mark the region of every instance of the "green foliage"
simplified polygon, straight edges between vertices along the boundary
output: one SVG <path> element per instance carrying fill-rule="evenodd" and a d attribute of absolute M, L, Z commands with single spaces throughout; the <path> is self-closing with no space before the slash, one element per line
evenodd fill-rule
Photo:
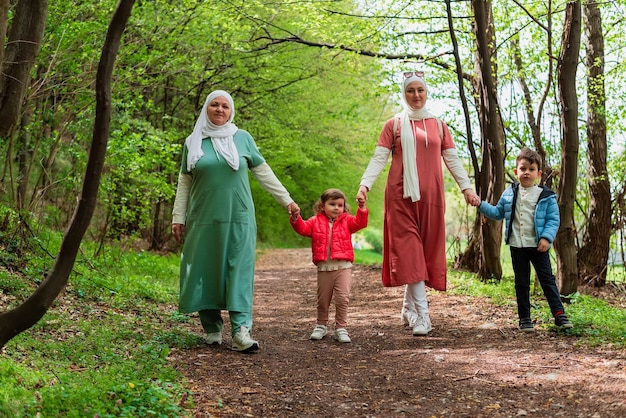
<path fill-rule="evenodd" d="M 100 228 L 115 238 L 131 234 L 147 228 L 153 223 L 154 204 L 172 200 L 174 195 L 172 185 L 175 180 L 174 174 L 180 166 L 180 162 L 173 159 L 180 149 L 180 145 L 176 144 L 165 134 L 146 122 L 131 118 L 121 114 L 113 124 L 109 143 L 104 176 L 100 185 L 100 197 L 103 204 L 107 224 Z"/>
<path fill-rule="evenodd" d="M 362 231 L 361 233 L 367 243 L 372 247 L 372 251 L 379 254 L 382 254 L 383 248 L 383 234 L 381 230 L 373 227 L 369 227 Z"/>
<path fill-rule="evenodd" d="M 168 237 L 170 215 L 183 141 L 191 131 L 205 97 L 214 88 L 230 90 L 235 100 L 235 123 L 252 134 L 271 167 L 306 212 L 324 188 L 337 187 L 354 196 L 360 176 L 372 152 L 380 126 L 385 89 L 374 81 L 381 76 L 381 63 L 354 54 L 340 53 L 324 48 L 306 48 L 290 43 L 268 48 L 266 35 L 281 37 L 293 34 L 331 41 L 341 36 L 354 46 L 359 41 L 375 45 L 377 24 L 369 21 L 337 15 L 299 3 L 174 2 L 160 0 L 135 4 L 113 73 L 113 111 L 108 152 L 99 195 L 100 200 L 90 232 L 100 241 L 122 239 L 130 234 L 150 235 L 159 247 Z M 30 209 L 49 225 L 63 231 L 71 217 L 81 185 L 95 116 L 93 86 L 100 50 L 115 2 L 108 0 L 98 3 L 52 3 L 33 81 L 41 95 L 32 95 L 31 141 L 26 146 L 31 161 L 49 161 L 45 169 L 34 163 L 29 179 Z M 292 234 L 284 210 L 253 181 L 260 240 L 280 245 L 302 243 L 302 239 Z M 350 1 L 333 4 L 336 11 L 350 12 L 355 7 Z"/>

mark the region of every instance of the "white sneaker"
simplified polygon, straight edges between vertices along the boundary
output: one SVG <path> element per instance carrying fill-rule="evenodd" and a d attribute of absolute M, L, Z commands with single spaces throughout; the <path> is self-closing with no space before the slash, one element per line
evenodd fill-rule
<path fill-rule="evenodd" d="M 259 349 L 259 345 L 257 341 L 251 339 L 250 334 L 248 328 L 242 326 L 237 333 L 233 336 L 231 349 L 235 351 L 244 352 L 249 352 L 254 351 Z"/>
<path fill-rule="evenodd" d="M 320 340 L 329 333 L 328 332 L 326 325 L 320 325 L 318 324 L 314 329 L 310 337 L 311 340 Z"/>
<path fill-rule="evenodd" d="M 417 315 L 417 318 L 412 330 L 413 335 L 427 335 L 432 329 L 431 321 L 428 315 Z"/>
<path fill-rule="evenodd" d="M 339 328 L 335 330 L 334 335 L 334 339 L 341 343 L 349 343 L 352 341 L 351 340 L 346 329 L 344 328 Z"/>
<path fill-rule="evenodd" d="M 413 311 L 407 309 L 403 307 L 401 311 L 401 318 L 403 325 L 407 325 L 412 328 L 414 327 L 418 317 L 417 313 Z"/>
<path fill-rule="evenodd" d="M 218 332 L 208 333 L 205 339 L 206 344 L 212 345 L 213 344 L 221 345 L 222 343 L 222 333 L 223 332 L 219 331 Z"/>

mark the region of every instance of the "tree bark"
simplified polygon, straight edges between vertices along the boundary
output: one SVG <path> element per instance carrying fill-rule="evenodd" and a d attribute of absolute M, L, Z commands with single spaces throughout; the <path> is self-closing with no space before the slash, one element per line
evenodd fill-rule
<path fill-rule="evenodd" d="M 587 89 L 588 103 L 587 138 L 588 168 L 587 173 L 590 197 L 590 202 L 587 217 L 587 226 L 584 233 L 582 245 L 578 253 L 579 277 L 582 282 L 596 286 L 602 286 L 606 284 L 607 265 L 609 250 L 609 244 L 612 231 L 611 224 L 612 210 L 611 193 L 607 167 L 607 142 L 605 104 L 604 67 L 604 41 L 602 31 L 601 13 L 597 3 L 586 2 L 584 6 L 585 19 L 586 47 L 586 63 L 589 74 Z"/>
<path fill-rule="evenodd" d="M 475 89 L 478 94 L 479 121 L 481 130 L 482 158 L 479 180 L 479 193 L 482 199 L 495 204 L 504 190 L 505 180 L 504 170 L 503 133 L 503 127 L 500 115 L 497 94 L 495 48 L 495 35 L 493 24 L 492 6 L 490 1 L 473 0 L 472 5 L 475 17 L 474 32 L 476 40 L 475 65 Z M 483 222 L 477 219 L 480 224 L 481 262 L 478 274 L 482 280 L 493 280 L 500 281 L 502 276 L 502 268 L 500 258 L 500 254 L 502 238 L 502 222 L 490 220 Z"/>
<path fill-rule="evenodd" d="M 478 188 L 480 171 L 476 151 L 474 146 L 470 115 L 469 108 L 464 86 L 463 79 L 464 74 L 456 36 L 454 26 L 454 19 L 452 14 L 451 1 L 446 0 L 446 6 L 448 25 L 455 61 L 457 78 L 460 98 L 465 118 L 465 127 L 467 138 L 467 144 L 472 164 L 475 184 Z M 481 264 L 480 241 L 480 222 L 474 222 L 473 228 L 468 245 L 463 253 L 456 256 L 454 267 L 463 269 L 474 272 L 478 272 Z"/>
<path fill-rule="evenodd" d="M 581 38 L 581 5 L 577 0 L 567 4 L 558 68 L 558 87 L 562 109 L 561 170 L 558 192 L 558 202 L 561 219 L 561 223 L 554 244 L 555 251 L 557 256 L 557 280 L 562 295 L 569 295 L 577 291 L 578 278 L 576 238 L 576 229 L 574 219 L 574 206 L 577 187 L 579 141 L 578 122 L 578 99 L 576 89 L 576 71 Z"/>
<path fill-rule="evenodd" d="M 134 4 L 134 0 L 120 0 L 111 20 L 103 47 L 96 78 L 96 113 L 91 148 L 86 169 L 82 192 L 71 222 L 62 242 L 54 265 L 42 283 L 26 301 L 14 309 L 0 315 L 0 348 L 17 335 L 33 326 L 47 311 L 53 302 L 66 285 L 74 264 L 80 244 L 90 222 L 96 205 L 98 189 L 104 163 L 110 128 L 111 108 L 111 81 L 114 65 L 121 39 Z"/>
<path fill-rule="evenodd" d="M 23 98 L 31 77 L 31 71 L 40 48 L 44 32 L 48 9 L 48 0 L 21 0 L 16 4 L 15 12 L 9 33 L 2 63 L 2 72 L 0 76 L 0 137 L 10 137 L 14 131 L 20 116 Z"/>
<path fill-rule="evenodd" d="M 0 0 L 0 64 L 4 62 L 4 55 L 5 41 L 7 32 L 8 24 L 8 19 L 10 4 L 10 0 Z"/>

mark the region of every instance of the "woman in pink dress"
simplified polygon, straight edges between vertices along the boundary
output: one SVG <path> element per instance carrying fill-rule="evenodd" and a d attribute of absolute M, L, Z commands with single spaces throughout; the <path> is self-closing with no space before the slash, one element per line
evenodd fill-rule
<path fill-rule="evenodd" d="M 479 198 L 471 187 L 470 180 L 458 156 L 447 125 L 424 108 L 427 98 L 427 85 L 421 72 L 405 72 L 402 87 L 402 97 L 404 110 L 386 122 L 379 137 L 376 149 L 362 178 L 357 196 L 358 201 L 367 201 L 367 194 L 387 163 L 390 153 L 392 157 L 385 190 L 384 207 L 384 229 L 382 283 L 385 287 L 406 285 L 401 313 L 402 322 L 411 327 L 413 335 L 425 335 L 432 330 L 425 286 L 442 291 L 446 291 L 446 274 L 447 270 L 445 250 L 446 244 L 444 183 L 442 169 L 442 159 L 462 191 L 467 203 L 480 202 Z"/>

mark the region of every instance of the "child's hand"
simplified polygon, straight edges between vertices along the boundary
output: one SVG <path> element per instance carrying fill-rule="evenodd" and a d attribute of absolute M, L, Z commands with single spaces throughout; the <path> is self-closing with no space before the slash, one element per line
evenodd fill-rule
<path fill-rule="evenodd" d="M 300 213 L 300 209 L 296 202 L 293 202 L 289 204 L 287 208 L 288 212 L 294 220 L 297 219 L 297 218 Z"/>
<path fill-rule="evenodd" d="M 550 244 L 548 240 L 544 238 L 539 239 L 539 243 L 537 249 L 540 252 L 545 252 L 549 250 L 550 246 Z"/>
<path fill-rule="evenodd" d="M 362 209 L 365 208 L 366 204 L 366 203 L 365 199 L 357 199 L 357 201 L 358 207 Z"/>

